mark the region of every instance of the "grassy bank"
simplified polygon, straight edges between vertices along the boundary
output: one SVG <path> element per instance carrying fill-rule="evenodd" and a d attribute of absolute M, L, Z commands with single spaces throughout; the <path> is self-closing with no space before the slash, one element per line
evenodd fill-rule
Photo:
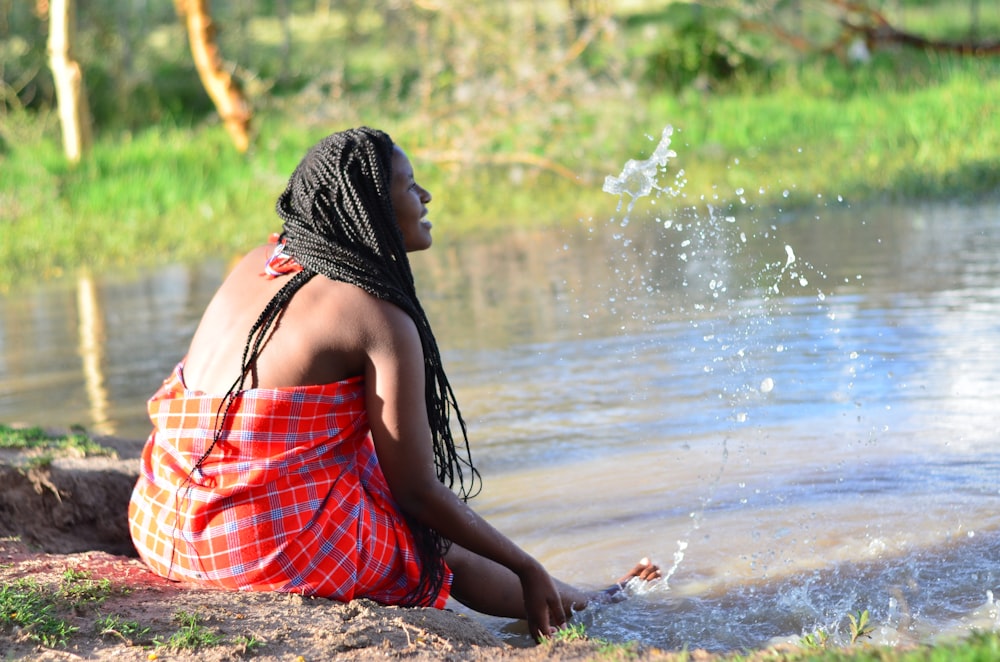
<path fill-rule="evenodd" d="M 387 128 L 411 152 L 419 176 L 435 194 L 432 210 L 440 235 L 520 225 L 550 224 L 612 214 L 615 201 L 599 190 L 604 175 L 617 175 L 627 158 L 645 158 L 656 144 L 648 139 L 669 123 L 677 128 L 673 143 L 678 155 L 660 184 L 671 184 L 681 168 L 686 182 L 682 199 L 661 201 L 662 205 L 736 202 L 742 189 L 749 204 L 789 206 L 839 196 L 856 203 L 871 198 L 915 199 L 970 199 L 1000 190 L 1000 166 L 994 157 L 1000 147 L 1000 76 L 984 81 L 965 69 L 934 87 L 841 99 L 809 95 L 790 87 L 770 94 L 695 98 L 652 96 L 639 109 L 607 105 L 584 122 L 603 126 L 606 148 L 559 162 L 580 176 L 575 182 L 548 172 L 487 165 L 460 170 L 423 158 L 421 132 L 392 117 L 366 117 L 369 123 Z M 171 260 L 241 250 L 278 227 L 272 206 L 294 165 L 308 146 L 327 132 L 354 122 L 303 124 L 293 115 L 274 113 L 258 118 L 257 145 L 246 157 L 232 150 L 221 128 L 210 123 L 194 127 L 158 126 L 130 134 L 102 136 L 89 159 L 72 169 L 61 157 L 53 118 L 8 117 L 24 138 L 3 157 L 3 183 L 0 187 L 0 261 L 8 267 L 0 275 L 0 285 L 9 285 L 25 274 L 50 276 L 83 264 L 97 270 L 138 260 Z"/>
<path fill-rule="evenodd" d="M 726 48 L 746 50 L 745 66 L 722 77 L 696 68 L 685 81 L 664 77 L 662 64 L 678 49 L 716 35 L 714 26 L 698 22 L 694 32 L 678 33 L 677 4 L 662 11 L 619 16 L 618 29 L 605 29 L 572 61 L 554 35 L 564 26 L 533 17 L 534 41 L 508 43 L 519 16 L 476 16 L 499 6 L 473 2 L 467 16 L 423 17 L 425 43 L 409 32 L 398 36 L 367 14 L 365 35 L 347 30 L 345 17 L 290 21 L 294 33 L 292 61 L 305 63 L 290 83 L 288 73 L 260 82 L 279 57 L 279 25 L 269 18 L 253 19 L 237 37 L 255 38 L 255 47 L 223 43 L 224 51 L 241 55 L 258 77 L 249 89 L 256 111 L 252 151 L 238 155 L 211 113 L 167 113 L 171 99 L 145 100 L 158 122 L 137 122 L 134 104 L 104 116 L 93 151 L 75 168 L 62 159 L 56 114 L 43 108 L 7 109 L 0 118 L 0 277 L 0 287 L 83 268 L 99 270 L 141 262 L 159 262 L 239 252 L 279 227 L 272 205 L 304 150 L 328 132 L 360 123 L 386 128 L 410 153 L 420 179 L 436 195 L 431 209 L 439 237 L 612 216 L 617 201 L 600 190 L 605 176 L 618 174 L 626 160 L 647 157 L 665 125 L 673 125 L 676 156 L 659 184 L 684 183 L 681 195 L 655 201 L 660 215 L 671 207 L 706 204 L 792 207 L 841 198 L 854 204 L 873 199 L 975 199 L 1000 190 L 1000 58 L 965 58 L 903 50 L 880 52 L 863 65 L 829 54 L 764 59 L 750 47 L 733 41 Z M 149 33 L 134 55 L 166 82 L 197 81 L 186 60 L 171 50 L 166 60 L 153 57 L 185 36 L 168 22 Z M 343 53 L 339 78 L 328 81 L 330 53 Z M 940 11 L 916 14 L 929 25 L 952 10 L 942 2 Z M 472 52 L 459 29 L 483 29 Z M 486 18 L 511 21 L 506 32 L 490 33 Z M 518 78 L 513 71 L 522 65 L 547 74 Z"/>
<path fill-rule="evenodd" d="M 772 649 L 745 653 L 737 653 L 708 658 L 714 662 L 922 662 L 983 662 L 997 659 L 1000 654 L 1000 635 L 993 633 L 976 633 L 966 639 L 937 645 L 899 649 L 876 647 L 861 643 L 845 648 L 812 648 L 781 650 Z M 677 662 L 703 659 L 694 655 L 678 654 L 661 658 Z M 611 656 L 606 659 L 617 659 Z"/>

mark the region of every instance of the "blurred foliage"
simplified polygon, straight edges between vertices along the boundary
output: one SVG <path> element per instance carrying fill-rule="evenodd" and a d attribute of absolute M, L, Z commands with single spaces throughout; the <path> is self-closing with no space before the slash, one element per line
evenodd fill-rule
<path fill-rule="evenodd" d="M 836 43 L 847 10 L 833 0 L 717 0 L 704 2 L 599 0 L 587 2 L 516 0 L 267 0 L 216 0 L 212 5 L 224 58 L 257 107 L 268 107 L 285 98 L 308 103 L 312 112 L 343 115 L 357 110 L 343 105 L 386 104 L 399 113 L 424 112 L 429 122 L 450 120 L 436 129 L 471 139 L 464 112 L 509 121 L 530 102 L 547 105 L 553 116 L 549 129 L 559 131 L 559 118 L 593 97 L 598 85 L 624 93 L 635 92 L 635 86 L 717 92 L 766 88 L 787 68 L 816 57 L 848 58 L 845 45 Z M 171 0 L 93 0 L 78 3 L 77 57 L 83 65 L 93 115 L 99 130 L 132 130 L 167 120 L 184 125 L 210 116 L 214 109 L 201 86 L 188 50 L 186 37 Z M 54 91 L 46 60 L 47 21 L 35 13 L 36 2 L 0 0 L 0 113 L 17 107 L 39 112 L 54 106 Z M 864 0 L 863 4 L 883 13 L 898 25 L 939 38 L 964 39 L 1000 33 L 1000 4 L 975 0 Z M 513 146 L 487 143 L 477 146 L 498 150 Z"/>
<path fill-rule="evenodd" d="M 646 66 L 645 75 L 648 82 L 655 86 L 667 85 L 676 92 L 690 86 L 703 91 L 766 74 L 770 62 L 777 54 L 767 37 L 744 30 L 741 11 L 726 7 L 715 7 L 694 3 L 672 3 L 656 14 L 639 14 L 629 17 L 628 22 L 633 25 L 660 26 L 656 38 L 657 45 L 645 58 Z"/>
<path fill-rule="evenodd" d="M 618 136 L 644 133 L 650 127 L 651 101 L 666 93 L 695 104 L 704 95 L 744 95 L 789 91 L 832 99 L 919 88 L 947 80 L 955 66 L 952 58 L 905 48 L 856 53 L 842 26 L 848 11 L 835 0 L 708 0 L 701 2 L 658 0 L 292 0 L 215 0 L 212 4 L 221 52 L 259 117 L 283 115 L 300 127 L 335 128 L 343 124 L 386 123 L 427 161 L 458 178 L 472 165 L 521 183 L 548 174 L 585 182 L 601 178 L 603 165 L 592 161 Z M 82 64 L 97 137 L 114 140 L 157 127 L 195 127 L 218 122 L 190 56 L 186 35 L 171 0 L 90 0 L 78 3 L 77 58 Z M 0 156 L 22 142 L 24 131 L 59 135 L 51 116 L 56 100 L 46 58 L 46 20 L 35 14 L 35 1 L 0 0 Z M 969 38 L 975 34 L 1000 35 L 1000 3 L 954 0 L 862 0 L 901 27 L 943 38 Z M 25 127 L 25 115 L 39 119 L 41 129 Z"/>
<path fill-rule="evenodd" d="M 803 205 L 819 195 L 850 198 L 885 196 L 974 196 L 998 190 L 1000 58 L 973 58 L 901 47 L 856 51 L 856 39 L 847 39 L 833 0 L 715 0 L 696 3 L 642 0 L 285 0 L 253 2 L 216 0 L 212 3 L 222 55 L 254 108 L 254 145 L 246 155 L 232 149 L 194 68 L 185 33 L 170 0 L 81 0 L 77 57 L 83 64 L 97 132 L 92 153 L 74 167 L 60 153 L 59 126 L 45 55 L 46 27 L 28 0 L 0 0 L 0 262 L 7 265 L 0 282 L 20 274 L 58 274 L 74 265 L 131 264 L 137 255 L 168 259 L 239 251 L 274 229 L 273 201 L 303 152 L 319 138 L 336 129 L 362 124 L 385 127 L 419 165 L 421 181 L 436 193 L 434 212 L 449 232 L 562 222 L 613 213 L 614 202 L 599 187 L 606 176 L 653 147 L 650 136 L 673 124 L 678 157 L 671 165 L 685 189 L 677 204 L 729 204 L 738 190 L 759 192 L 754 204 Z M 864 0 L 901 28 L 942 39 L 1000 36 L 1000 3 L 979 3 L 976 17 L 953 0 Z"/>
<path fill-rule="evenodd" d="M 616 136 L 645 133 L 650 125 L 649 101 L 666 93 L 695 104 L 702 95 L 744 95 L 789 90 L 824 98 L 847 99 L 857 94 L 914 89 L 946 80 L 954 68 L 953 59 L 908 48 L 856 53 L 842 26 L 846 10 L 834 0 L 707 0 L 701 3 L 663 0 L 506 0 L 270 0 L 266 1 L 216 0 L 212 3 L 221 52 L 259 117 L 283 115 L 301 127 L 334 128 L 344 124 L 387 123 L 426 161 L 458 178 L 473 165 L 519 183 L 547 174 L 587 182 L 601 177 L 603 164 L 593 162 Z M 82 64 L 97 137 L 114 140 L 155 127 L 194 127 L 218 121 L 190 57 L 186 34 L 171 0 L 90 0 L 78 3 L 77 58 Z M 0 0 L 0 155 L 21 142 L 26 116 L 39 118 L 42 129 L 57 136 L 58 126 L 50 119 L 56 100 L 46 58 L 46 20 L 35 14 L 35 1 Z M 953 0 L 863 0 L 899 26 L 948 39 L 1000 32 L 1000 3 L 970 3 L 966 12 Z"/>

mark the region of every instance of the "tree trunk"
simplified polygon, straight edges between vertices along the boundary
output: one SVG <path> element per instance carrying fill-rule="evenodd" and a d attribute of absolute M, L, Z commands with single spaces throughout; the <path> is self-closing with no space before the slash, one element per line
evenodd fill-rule
<path fill-rule="evenodd" d="M 200 77 L 237 149 L 241 152 L 246 152 L 249 147 L 249 128 L 251 113 L 241 90 L 228 72 L 223 69 L 221 58 L 216 42 L 216 28 L 211 18 L 208 0 L 175 0 L 177 11 L 185 21 L 193 58 Z"/>
<path fill-rule="evenodd" d="M 48 49 L 55 86 L 65 154 L 70 162 L 76 163 L 90 146 L 91 140 L 90 114 L 84 87 L 82 70 L 72 53 L 75 36 L 75 10 L 72 0 L 52 0 L 49 9 L 49 34 Z"/>
<path fill-rule="evenodd" d="M 282 83 L 288 78 L 291 67 L 291 47 L 292 43 L 291 12 L 289 5 L 288 0 L 279 0 L 277 3 L 277 10 L 282 29 L 281 64 L 281 68 L 278 77 L 278 81 Z"/>

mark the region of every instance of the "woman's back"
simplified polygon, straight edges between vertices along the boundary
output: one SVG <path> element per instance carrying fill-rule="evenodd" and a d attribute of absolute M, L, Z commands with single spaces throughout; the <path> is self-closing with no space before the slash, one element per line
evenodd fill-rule
<path fill-rule="evenodd" d="M 381 303 L 355 286 L 316 275 L 296 292 L 270 332 L 254 368 L 242 386 L 272 388 L 333 383 L 363 374 L 366 354 L 365 338 L 369 336 L 368 327 L 379 320 Z M 215 394 L 226 393 L 238 377 L 248 334 L 267 304 L 292 276 L 288 275 L 271 278 L 264 275 L 264 266 L 273 249 L 273 244 L 259 247 L 246 255 L 231 272 L 209 305 L 192 340 L 185 362 L 185 375 L 189 389 Z"/>

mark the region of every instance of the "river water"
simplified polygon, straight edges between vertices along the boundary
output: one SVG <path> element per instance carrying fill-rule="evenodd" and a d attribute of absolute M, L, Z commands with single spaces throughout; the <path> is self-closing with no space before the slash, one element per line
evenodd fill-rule
<path fill-rule="evenodd" d="M 630 587 L 631 599 L 580 614 L 591 635 L 664 647 L 727 650 L 756 647 L 822 630 L 838 643 L 849 638 L 848 615 L 869 609 L 876 643 L 904 644 L 1000 626 L 1000 406 L 1000 203 L 855 208 L 833 201 L 808 211 L 683 212 L 590 220 L 557 230 L 519 231 L 477 242 L 448 242 L 439 222 L 437 247 L 411 260 L 466 420 L 486 489 L 473 501 L 478 510 L 567 581 L 594 588 L 609 584 L 643 555 L 658 561 L 669 577 L 649 587 Z M 228 267 L 222 260 L 28 285 L 0 297 L 0 421 L 61 426 L 80 424 L 95 432 L 141 439 L 149 432 L 143 403 L 182 355 L 199 316 Z M 512 643 L 524 643 L 523 628 L 507 621 L 484 620 Z"/>

